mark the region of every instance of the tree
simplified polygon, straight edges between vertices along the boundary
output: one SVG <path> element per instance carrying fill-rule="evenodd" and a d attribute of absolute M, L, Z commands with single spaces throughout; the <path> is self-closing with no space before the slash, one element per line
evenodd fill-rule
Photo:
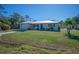
<path fill-rule="evenodd" d="M 3 5 L 0 4 L 0 14 L 2 14 L 3 13 L 5 8 L 4 9 Z"/>
<path fill-rule="evenodd" d="M 9 23 L 8 18 L 3 15 L 5 13 L 5 9 L 3 5 L 0 5 L 0 27 L 3 31 L 4 30 L 10 29 L 10 21 Z"/>
<path fill-rule="evenodd" d="M 71 36 L 70 32 L 71 28 L 70 27 L 71 25 L 75 25 L 76 24 L 74 20 L 70 18 L 67 18 L 65 22 L 65 23 L 67 26 L 67 31 L 69 38 Z"/>
<path fill-rule="evenodd" d="M 27 15 L 25 15 L 25 20 L 28 21 L 30 17 Z"/>
<path fill-rule="evenodd" d="M 73 18 L 77 25 L 78 23 L 79 25 L 79 15 L 78 15 L 74 17 Z M 77 28 L 78 30 L 79 28 L 78 24 L 77 26 L 76 24 Z"/>
<path fill-rule="evenodd" d="M 0 17 L 5 13 L 7 13 L 7 11 L 5 11 L 5 7 L 4 6 L 0 4 Z"/>
<path fill-rule="evenodd" d="M 34 18 L 30 18 L 30 16 L 29 15 L 25 15 L 25 21 L 31 21 L 33 20 L 30 20 Z"/>
<path fill-rule="evenodd" d="M 64 28 L 64 22 L 61 20 L 59 23 L 61 28 Z"/>
<path fill-rule="evenodd" d="M 9 20 L 8 22 L 9 18 L 10 17 L 3 16 L 1 17 L 0 18 L 0 22 L 7 24 L 11 25 L 10 24 Z"/>
<path fill-rule="evenodd" d="M 14 28 L 18 28 L 19 26 L 18 27 L 19 23 L 20 23 L 24 21 L 23 15 L 22 17 L 19 13 L 15 12 L 11 15 L 11 16 L 9 20 L 11 23 L 11 27 Z"/>
<path fill-rule="evenodd" d="M 78 24 L 79 24 L 79 15 L 78 15 L 74 17 L 73 16 L 74 21 Z"/>
<path fill-rule="evenodd" d="M 2 30 L 6 30 L 10 29 L 10 26 L 8 24 L 2 23 L 0 21 L 0 26 Z"/>

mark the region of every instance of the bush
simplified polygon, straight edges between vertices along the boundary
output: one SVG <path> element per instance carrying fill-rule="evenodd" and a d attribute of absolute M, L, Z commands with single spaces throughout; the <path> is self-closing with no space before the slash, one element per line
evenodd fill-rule
<path fill-rule="evenodd" d="M 10 25 L 4 23 L 0 23 L 0 26 L 2 30 L 6 30 L 10 29 Z"/>

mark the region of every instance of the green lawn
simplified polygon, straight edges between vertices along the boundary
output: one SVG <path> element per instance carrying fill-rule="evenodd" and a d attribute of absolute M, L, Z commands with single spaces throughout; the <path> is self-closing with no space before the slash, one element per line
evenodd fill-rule
<path fill-rule="evenodd" d="M 79 36 L 79 30 L 71 30 L 71 34 L 78 36 Z"/>
<path fill-rule="evenodd" d="M 79 41 L 75 40 L 76 39 L 71 39 L 66 36 L 66 32 L 67 31 L 63 30 L 60 32 L 46 31 L 35 31 L 29 30 L 31 31 L 19 32 L 10 34 L 2 36 L 0 42 L 1 42 L 0 45 L 0 53 L 79 53 Z M 79 31 L 72 30 L 71 33 L 75 35 L 79 35 Z"/>

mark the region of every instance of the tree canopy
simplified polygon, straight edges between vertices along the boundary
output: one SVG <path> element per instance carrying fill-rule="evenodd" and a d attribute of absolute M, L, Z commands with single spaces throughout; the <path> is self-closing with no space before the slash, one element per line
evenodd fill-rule
<path fill-rule="evenodd" d="M 78 15 L 74 17 L 73 16 L 74 21 L 78 24 L 79 24 L 79 15 Z"/>
<path fill-rule="evenodd" d="M 67 26 L 68 25 L 75 25 L 77 23 L 73 20 L 75 19 L 69 18 L 67 18 L 65 22 Z"/>
<path fill-rule="evenodd" d="M 12 28 L 16 27 L 14 28 L 18 27 L 18 24 L 24 21 L 23 15 L 22 17 L 19 13 L 15 12 L 10 16 L 9 22 L 10 21 L 12 25 Z"/>

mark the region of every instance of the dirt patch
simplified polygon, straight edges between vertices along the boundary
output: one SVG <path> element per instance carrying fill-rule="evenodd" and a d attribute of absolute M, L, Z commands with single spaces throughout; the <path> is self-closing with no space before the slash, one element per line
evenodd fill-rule
<path fill-rule="evenodd" d="M 21 42 L 15 41 L 17 42 L 13 41 L 1 40 L 0 39 L 0 44 L 4 44 L 12 47 L 18 47 L 22 45 L 29 45 L 34 47 L 39 48 L 47 49 L 53 51 L 62 51 L 63 52 L 76 50 L 74 49 L 70 48 L 72 49 L 62 46 L 53 45 L 43 44 L 33 44 L 33 43 L 29 41 L 30 42 L 22 41 Z"/>

